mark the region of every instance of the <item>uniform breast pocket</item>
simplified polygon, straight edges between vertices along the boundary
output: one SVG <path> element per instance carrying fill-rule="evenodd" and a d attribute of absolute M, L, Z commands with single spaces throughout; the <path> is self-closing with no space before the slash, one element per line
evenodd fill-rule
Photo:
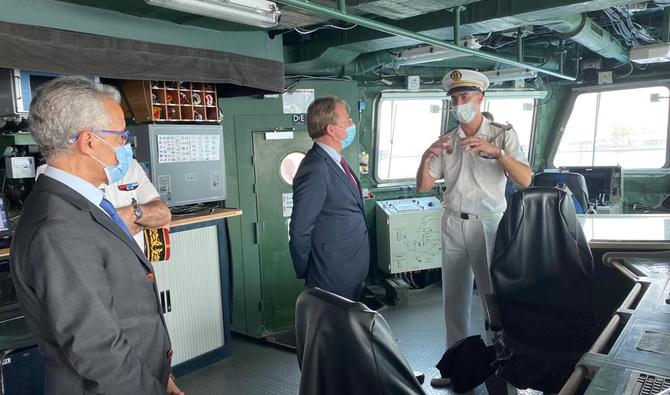
<path fill-rule="evenodd" d="M 477 157 L 477 166 L 479 175 L 483 180 L 490 181 L 497 181 L 506 176 L 503 169 L 498 160 L 494 159 L 490 159 L 482 157 Z"/>

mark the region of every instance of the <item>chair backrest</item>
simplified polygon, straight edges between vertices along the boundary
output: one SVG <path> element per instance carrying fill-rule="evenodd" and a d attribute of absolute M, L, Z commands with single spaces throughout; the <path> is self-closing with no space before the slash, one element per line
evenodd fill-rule
<path fill-rule="evenodd" d="M 595 324 L 593 310 L 593 259 L 573 205 L 566 191 L 553 187 L 533 187 L 514 193 L 498 228 L 491 267 L 493 298 L 497 307 L 505 345 L 512 356 L 502 363 L 497 373 L 518 388 L 530 388 L 557 393 L 582 354 L 587 351 L 595 338 Z"/>
<path fill-rule="evenodd" d="M 543 172 L 535 175 L 533 181 L 533 186 L 554 186 L 560 188 L 564 186 L 568 188 L 573 195 L 573 197 L 577 214 L 584 214 L 589 208 L 589 199 L 588 190 L 585 178 L 582 174 L 570 172 Z"/>
<path fill-rule="evenodd" d="M 395 339 L 385 319 L 378 313 L 369 309 L 363 304 L 354 302 L 318 288 L 312 288 L 301 292 L 296 304 L 296 336 L 298 361 L 301 369 L 300 388 L 299 395 L 332 395 L 347 394 L 376 395 L 389 394 L 407 395 L 425 394 L 396 343 Z"/>

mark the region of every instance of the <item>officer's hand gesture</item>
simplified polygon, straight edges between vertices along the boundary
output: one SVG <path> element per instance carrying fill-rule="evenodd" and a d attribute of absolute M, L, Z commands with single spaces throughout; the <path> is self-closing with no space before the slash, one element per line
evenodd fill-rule
<path fill-rule="evenodd" d="M 460 146 L 467 152 L 474 150 L 493 158 L 497 158 L 500 154 L 500 148 L 495 145 L 490 143 L 483 139 L 475 137 L 467 137 L 462 139 L 461 138 Z"/>
<path fill-rule="evenodd" d="M 440 156 L 443 150 L 448 153 L 452 153 L 453 147 L 451 141 L 451 137 L 449 134 L 445 134 L 433 143 L 424 154 L 424 158 L 431 156 Z"/>

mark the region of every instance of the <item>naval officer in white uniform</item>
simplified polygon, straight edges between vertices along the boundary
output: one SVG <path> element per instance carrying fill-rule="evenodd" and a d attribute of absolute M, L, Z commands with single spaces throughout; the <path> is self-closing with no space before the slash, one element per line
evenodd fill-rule
<path fill-rule="evenodd" d="M 443 86 L 451 99 L 452 111 L 459 124 L 432 144 L 423 154 L 417 176 L 417 191 L 422 192 L 429 191 L 437 179 L 444 179 L 443 205 L 445 210 L 442 220 L 442 279 L 444 311 L 446 324 L 447 348 L 469 335 L 470 310 L 474 276 L 482 303 L 485 294 L 491 292 L 491 283 L 489 270 L 495 234 L 506 205 L 504 190 L 508 178 L 521 187 L 530 186 L 531 172 L 527 159 L 521 149 L 516 133 L 511 126 L 493 123 L 482 116 L 481 107 L 489 82 L 486 76 L 476 71 L 461 69 L 452 71 L 443 78 Z M 433 378 L 431 385 L 450 385 L 450 378 Z"/>

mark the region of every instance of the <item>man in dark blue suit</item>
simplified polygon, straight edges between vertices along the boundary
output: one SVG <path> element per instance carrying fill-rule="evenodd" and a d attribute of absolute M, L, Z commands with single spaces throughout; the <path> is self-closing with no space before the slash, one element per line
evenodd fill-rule
<path fill-rule="evenodd" d="M 314 144 L 301 163 L 293 182 L 293 208 L 290 226 L 290 250 L 297 277 L 306 280 L 307 287 L 318 287 L 353 300 L 358 300 L 369 268 L 369 239 L 360 188 L 360 183 L 340 153 L 353 142 L 355 135 L 355 126 L 348 114 L 345 102 L 335 97 L 318 98 L 309 106 L 307 114 L 307 127 Z"/>

